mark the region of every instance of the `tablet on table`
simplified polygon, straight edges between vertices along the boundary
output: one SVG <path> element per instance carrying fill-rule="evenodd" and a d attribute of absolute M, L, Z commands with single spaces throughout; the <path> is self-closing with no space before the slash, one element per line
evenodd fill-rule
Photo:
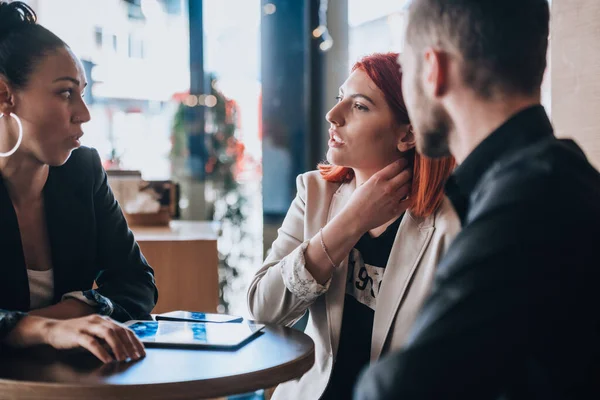
<path fill-rule="evenodd" d="M 228 324 L 222 324 L 191 322 L 159 321 L 143 321 L 133 320 L 125 323 L 147 347 L 178 347 L 224 349 L 237 349 L 258 335 L 265 326 L 261 324 L 242 323 Z"/>

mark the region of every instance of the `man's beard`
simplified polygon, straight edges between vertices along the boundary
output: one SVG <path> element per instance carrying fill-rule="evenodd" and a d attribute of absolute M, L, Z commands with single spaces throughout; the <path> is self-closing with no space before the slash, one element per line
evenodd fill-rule
<path fill-rule="evenodd" d="M 449 147 L 449 135 L 453 125 L 449 115 L 441 105 L 435 104 L 427 99 L 422 88 L 419 81 L 415 86 L 416 108 L 420 117 L 418 121 L 414 121 L 416 132 L 417 150 L 422 154 L 431 158 L 441 158 L 451 155 Z"/>

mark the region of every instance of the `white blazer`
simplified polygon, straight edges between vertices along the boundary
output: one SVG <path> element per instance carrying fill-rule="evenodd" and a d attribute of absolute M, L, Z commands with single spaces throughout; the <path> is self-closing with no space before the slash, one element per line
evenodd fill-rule
<path fill-rule="evenodd" d="M 258 321 L 289 326 L 296 322 L 309 310 L 309 319 L 305 332 L 315 341 L 315 364 L 302 378 L 279 385 L 272 399 L 299 400 L 319 399 L 328 384 L 339 343 L 344 303 L 348 258 L 334 272 L 329 288 L 325 294 L 308 300 L 293 293 L 290 289 L 289 279 L 303 279 L 292 272 L 295 264 L 304 264 L 304 252 L 307 242 L 324 226 L 345 207 L 356 187 L 355 180 L 345 184 L 326 182 L 317 170 L 298 176 L 297 181 L 297 195 L 288 212 L 262 268 L 255 274 L 248 291 L 248 304 L 251 315 Z M 408 211 L 402 219 L 388 261 L 379 293 L 374 317 L 371 350 L 371 361 L 377 360 L 382 354 L 402 347 L 419 310 L 429 291 L 438 262 L 459 230 L 460 223 L 449 201 L 445 199 L 439 210 L 432 216 L 425 218 L 417 218 Z M 288 276 L 287 285 L 283 275 Z"/>

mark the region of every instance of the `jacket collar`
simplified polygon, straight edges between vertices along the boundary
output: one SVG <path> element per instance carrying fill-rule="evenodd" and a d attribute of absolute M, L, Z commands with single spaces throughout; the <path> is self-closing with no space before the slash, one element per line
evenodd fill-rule
<path fill-rule="evenodd" d="M 62 167 L 52 167 L 44 191 L 44 198 L 47 226 L 50 243 L 54 272 L 55 294 L 55 301 L 59 301 L 60 294 L 70 292 L 77 283 L 73 278 L 75 270 L 82 269 L 95 250 L 90 247 L 90 238 L 94 237 L 93 231 L 94 227 L 93 215 L 89 211 L 89 200 L 84 199 L 82 191 L 78 190 L 84 183 L 74 180 L 80 177 L 69 173 Z M 85 193 L 89 196 L 89 192 Z"/>
<path fill-rule="evenodd" d="M 401 222 L 390 254 L 377 300 L 377 306 L 374 318 L 371 351 L 371 360 L 378 359 L 382 351 L 395 318 L 407 293 L 408 287 L 431 238 L 434 231 L 433 223 L 435 217 L 417 218 L 408 210 Z"/>
<path fill-rule="evenodd" d="M 10 197 L 6 184 L 0 174 L 0 253 L 2 257 L 0 264 L 1 268 L 0 291 L 0 308 L 21 311 L 29 311 L 29 288 L 24 256 L 17 216 Z"/>
<path fill-rule="evenodd" d="M 446 192 L 459 216 L 462 223 L 464 223 L 468 209 L 470 195 L 475 189 L 486 172 L 501 160 L 523 148 L 540 140 L 553 136 L 553 128 L 543 106 L 537 105 L 520 111 L 510 118 L 479 144 L 456 169 L 446 184 Z"/>

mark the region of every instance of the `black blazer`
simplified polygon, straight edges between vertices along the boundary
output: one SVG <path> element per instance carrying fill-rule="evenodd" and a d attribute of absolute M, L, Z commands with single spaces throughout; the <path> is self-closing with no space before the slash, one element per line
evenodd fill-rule
<path fill-rule="evenodd" d="M 550 122 L 542 106 L 536 106 L 518 113 L 483 141 L 456 170 L 445 189 L 464 225 L 438 266 L 432 290 L 412 328 L 411 336 L 402 350 L 383 358 L 364 373 L 356 389 L 355 400 L 416 399 L 505 400 L 600 399 L 600 312 L 598 247 L 600 238 L 600 175 L 590 164 L 579 147 L 570 140 L 555 138 Z"/>
<path fill-rule="evenodd" d="M 54 275 L 54 302 L 59 302 L 64 294 L 74 291 L 91 291 L 94 280 L 98 286 L 97 293 L 109 299 L 115 307 L 111 317 L 119 321 L 147 318 L 156 303 L 158 294 L 154 279 L 153 271 L 141 253 L 107 182 L 107 177 L 96 150 L 83 147 L 74 151 L 69 159 L 62 167 L 50 167 L 48 179 L 43 190 L 45 209 Z M 5 184 L 0 175 L 0 309 L 8 311 L 28 311 L 30 307 L 28 280 L 17 218 Z"/>

